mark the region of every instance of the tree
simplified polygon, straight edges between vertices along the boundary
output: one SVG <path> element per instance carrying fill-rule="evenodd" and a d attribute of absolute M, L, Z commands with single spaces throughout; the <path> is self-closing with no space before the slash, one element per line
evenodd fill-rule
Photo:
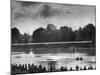
<path fill-rule="evenodd" d="M 57 30 L 55 25 L 51 24 L 48 24 L 47 26 L 47 30 L 51 31 L 56 30 Z"/>
<path fill-rule="evenodd" d="M 20 41 L 20 33 L 18 29 L 16 28 L 12 28 L 11 31 L 11 42 L 14 43 L 19 43 Z"/>
<path fill-rule="evenodd" d="M 89 24 L 87 25 L 83 28 L 79 28 L 78 30 L 75 30 L 76 39 L 74 40 L 79 41 L 92 41 L 94 44 L 95 42 L 96 30 L 94 25 L 93 24 Z"/>
<path fill-rule="evenodd" d="M 83 29 L 85 36 L 83 37 L 86 37 L 86 40 L 90 40 L 95 41 L 95 35 L 96 37 L 95 32 L 96 34 L 95 26 L 93 24 L 89 24 L 87 25 L 83 28 Z"/>
<path fill-rule="evenodd" d="M 96 36 L 95 32 L 96 30 L 95 31 L 95 26 L 93 24 L 89 24 L 84 27 L 85 28 L 80 28 L 77 30 L 73 31 L 72 28 L 70 28 L 66 26 L 60 27 L 59 31 L 57 28 L 56 30 L 56 26 L 52 24 L 48 24 L 46 29 L 42 28 L 39 28 L 34 31 L 32 35 L 32 41 L 35 42 L 52 42 L 67 41 L 90 41 L 90 40 L 94 42 L 95 42 L 95 34 Z"/>
<path fill-rule="evenodd" d="M 82 37 L 83 33 L 83 29 L 80 27 L 79 29 L 74 31 L 75 35 L 75 39 L 76 41 L 80 41 L 84 40 L 83 35 Z"/>
<path fill-rule="evenodd" d="M 66 26 L 62 26 L 64 27 L 60 27 L 60 29 L 62 36 L 62 41 L 74 41 L 75 39 L 75 34 L 72 29 Z"/>
<path fill-rule="evenodd" d="M 48 24 L 47 27 L 48 37 L 48 41 L 51 42 L 57 42 L 61 41 L 61 35 L 60 30 L 56 29 L 56 26 L 52 24 Z"/>
<path fill-rule="evenodd" d="M 48 24 L 47 27 L 47 29 L 41 28 L 36 29 L 33 33 L 32 36 L 33 42 L 55 42 L 56 40 L 56 42 L 60 41 L 60 36 L 61 38 L 60 31 L 56 29 L 56 27 L 52 24 Z"/>
<path fill-rule="evenodd" d="M 95 42 L 95 38 L 96 34 L 95 35 L 96 31 L 95 26 L 93 24 L 90 24 L 86 25 L 83 29 L 79 29 L 79 36 L 80 36 L 82 40 L 87 41 L 91 41 Z"/>
<path fill-rule="evenodd" d="M 24 34 L 22 37 L 23 43 L 27 43 L 31 42 L 31 38 L 29 34 L 25 33 Z"/>
<path fill-rule="evenodd" d="M 48 37 L 47 32 L 47 30 L 43 28 L 39 28 L 35 30 L 32 35 L 32 41 L 35 42 L 44 42 L 48 40 L 47 37 Z"/>

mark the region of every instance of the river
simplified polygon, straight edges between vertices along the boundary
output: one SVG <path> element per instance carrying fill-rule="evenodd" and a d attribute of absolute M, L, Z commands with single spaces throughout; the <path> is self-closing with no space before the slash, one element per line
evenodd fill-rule
<path fill-rule="evenodd" d="M 11 59 L 11 63 L 14 64 L 18 64 L 16 65 L 23 64 L 32 64 L 32 63 L 36 65 L 40 65 L 41 63 L 41 65 L 46 67 L 48 70 L 48 66 L 49 68 L 52 64 L 53 65 L 57 68 L 60 68 L 62 66 L 69 68 L 71 68 L 69 67 L 75 68 L 76 64 L 77 65 L 81 67 L 85 67 L 84 66 L 88 67 L 89 66 L 93 66 L 95 69 L 96 65 L 96 57 L 95 56 L 91 56 L 87 54 L 83 53 L 53 53 L 39 54 L 35 54 L 34 52 L 30 51 L 29 53 L 19 52 L 12 52 L 11 55 L 12 56 Z M 78 60 L 77 58 L 82 58 L 82 60 Z"/>

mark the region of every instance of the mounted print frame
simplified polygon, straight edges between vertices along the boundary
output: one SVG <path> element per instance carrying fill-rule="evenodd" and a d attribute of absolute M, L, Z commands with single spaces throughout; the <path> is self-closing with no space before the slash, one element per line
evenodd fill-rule
<path fill-rule="evenodd" d="M 96 68 L 96 6 L 92 5 L 87 5 L 69 4 L 55 3 L 43 2 L 23 1 L 11 0 L 11 75 L 22 74 L 28 74 L 53 72 L 72 71 L 92 70 L 95 70 Z"/>

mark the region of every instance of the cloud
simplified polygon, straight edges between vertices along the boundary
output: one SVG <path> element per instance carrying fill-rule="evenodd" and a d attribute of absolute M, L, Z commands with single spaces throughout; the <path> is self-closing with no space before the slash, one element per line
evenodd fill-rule
<path fill-rule="evenodd" d="M 49 5 L 43 5 L 42 8 L 43 8 L 40 12 L 40 16 L 43 16 L 44 18 L 52 16 L 53 13 L 50 12 L 51 8 Z"/>
<path fill-rule="evenodd" d="M 24 21 L 23 22 L 28 20 L 30 19 L 34 21 L 35 20 L 44 20 L 48 19 L 49 22 L 51 18 L 52 21 L 53 20 L 57 20 L 61 19 L 64 20 L 68 20 L 73 21 L 71 20 L 86 18 L 95 14 L 93 13 L 94 7 L 88 6 L 75 5 L 65 4 L 63 4 L 50 3 L 36 2 L 28 2 L 20 1 L 12 0 L 11 13 L 12 11 L 11 15 L 12 15 L 11 19 L 14 24 L 14 22 L 16 23 L 20 22 Z"/>
<path fill-rule="evenodd" d="M 55 5 L 53 4 L 48 4 L 50 3 L 42 5 L 41 9 L 36 13 L 37 17 L 42 18 L 48 18 L 60 16 L 61 17 L 65 17 L 65 15 L 73 14 L 74 13 L 70 10 L 72 9 L 67 8 L 69 9 L 65 9 L 62 5 L 58 4 L 60 5 L 56 4 Z"/>
<path fill-rule="evenodd" d="M 23 1 L 16 1 L 16 0 L 12 0 L 12 2 L 11 2 L 11 15 L 12 15 L 12 20 L 17 20 L 21 18 L 31 18 L 35 16 L 37 10 L 37 7 L 40 4 L 36 2 L 23 2 Z M 38 4 L 38 5 L 37 4 Z"/>
<path fill-rule="evenodd" d="M 48 18 L 56 16 L 69 14 L 73 12 L 69 10 L 71 9 L 66 9 L 60 5 L 56 4 L 45 3 L 35 2 L 27 2 L 19 1 L 21 2 L 13 0 L 12 1 L 12 18 L 13 20 L 17 20 L 21 18 L 29 18 L 33 19 L 42 18 Z"/>

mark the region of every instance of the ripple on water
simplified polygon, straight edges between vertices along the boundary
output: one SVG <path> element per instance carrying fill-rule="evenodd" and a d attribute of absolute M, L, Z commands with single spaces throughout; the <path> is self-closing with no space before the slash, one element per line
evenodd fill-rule
<path fill-rule="evenodd" d="M 12 56 L 12 63 L 21 64 L 29 64 L 33 63 L 37 65 L 41 64 L 45 66 L 47 66 L 51 64 L 54 64 L 58 67 L 62 66 L 66 66 L 70 68 L 71 67 L 76 67 L 74 66 L 78 65 L 82 67 L 85 65 L 89 66 L 90 65 L 94 65 L 94 67 L 96 62 L 95 61 L 95 56 L 89 56 L 85 54 L 79 53 L 63 53 L 49 54 L 35 54 L 32 52 L 31 52 L 27 54 L 26 55 L 23 51 L 23 53 L 20 53 L 16 52 L 18 53 L 13 53 Z M 76 61 L 75 58 L 77 57 L 81 57 L 84 59 L 81 61 Z"/>

